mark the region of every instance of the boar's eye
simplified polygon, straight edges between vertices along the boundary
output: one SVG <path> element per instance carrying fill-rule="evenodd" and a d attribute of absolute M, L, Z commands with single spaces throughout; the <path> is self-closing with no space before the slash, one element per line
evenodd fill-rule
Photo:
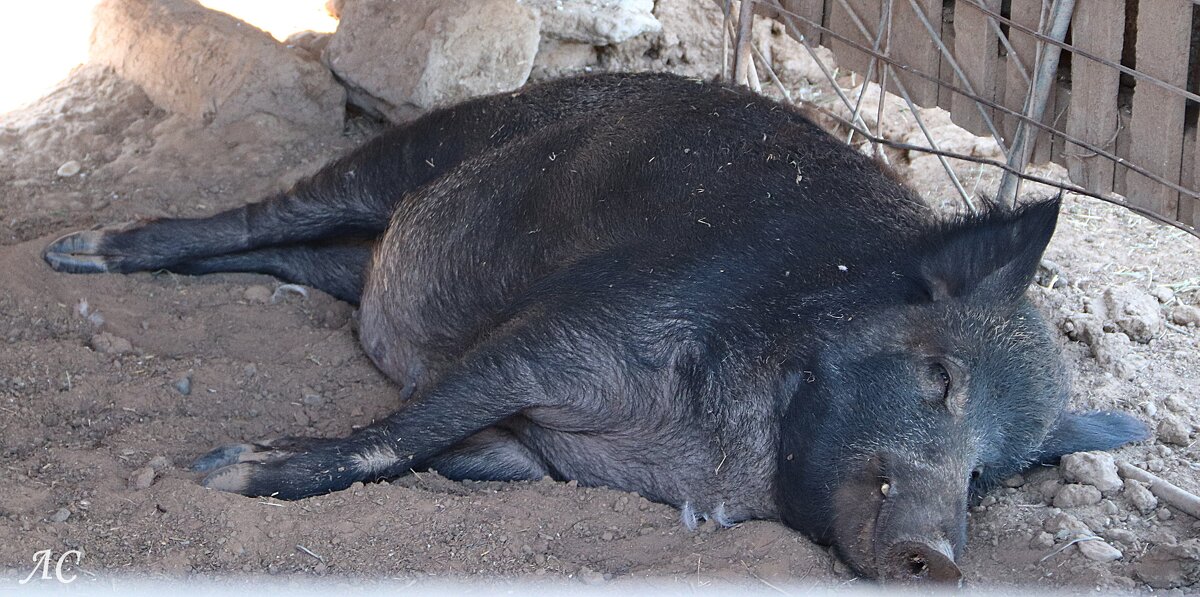
<path fill-rule="evenodd" d="M 951 389 L 952 379 L 949 371 L 943 363 L 935 360 L 929 362 L 926 374 L 929 397 L 936 400 L 941 403 L 945 403 L 949 397 Z"/>
<path fill-rule="evenodd" d="M 978 481 L 981 477 L 985 468 L 981 465 L 974 467 L 971 473 L 971 481 L 974 482 Z"/>

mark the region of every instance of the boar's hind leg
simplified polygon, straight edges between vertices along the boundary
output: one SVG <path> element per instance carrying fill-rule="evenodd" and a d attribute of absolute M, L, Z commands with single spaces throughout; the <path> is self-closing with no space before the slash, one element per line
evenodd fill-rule
<path fill-rule="evenodd" d="M 532 407 L 554 404 L 534 375 L 536 354 L 520 333 L 495 337 L 478 347 L 401 410 L 342 439 L 312 439 L 294 438 L 219 448 L 200 458 L 193 468 L 209 473 L 202 483 L 207 487 L 252 496 L 273 496 L 283 499 L 296 499 L 343 489 L 355 482 L 392 478 L 439 463 L 437 457 L 462 445 L 465 440 Z M 440 463 L 465 470 L 477 468 L 465 452 L 450 453 Z M 485 458 L 488 450 L 476 451 L 472 458 Z"/>
<path fill-rule="evenodd" d="M 364 188 L 352 187 L 345 180 L 349 175 L 338 176 L 340 165 L 299 183 L 289 192 L 203 218 L 170 218 L 146 220 L 69 234 L 54 241 L 44 250 L 43 257 L 54 270 L 72 273 L 123 273 L 171 268 L 177 264 L 197 259 L 243 252 L 264 247 L 325 241 L 343 242 L 361 238 L 375 238 L 385 230 L 393 208 L 393 201 L 375 198 L 380 194 Z"/>
<path fill-rule="evenodd" d="M 429 461 L 428 468 L 452 480 L 500 481 L 537 480 L 551 473 L 540 457 L 522 444 L 509 431 L 499 428 L 487 428 Z"/>
<path fill-rule="evenodd" d="M 189 260 L 170 266 L 171 270 L 181 274 L 194 275 L 218 272 L 248 272 L 269 274 L 288 282 L 314 287 L 344 301 L 357 305 L 361 297 L 366 269 L 370 262 L 373 245 L 365 241 L 328 244 L 287 245 Z"/>

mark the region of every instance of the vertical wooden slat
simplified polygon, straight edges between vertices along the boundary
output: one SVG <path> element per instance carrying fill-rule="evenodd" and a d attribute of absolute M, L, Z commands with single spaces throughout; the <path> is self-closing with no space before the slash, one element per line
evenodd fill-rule
<path fill-rule="evenodd" d="M 843 7 L 839 0 L 833 0 L 829 7 L 829 28 L 841 35 L 867 48 L 873 47 L 874 39 L 864 37 L 849 14 Z M 859 82 L 867 74 L 870 56 L 855 48 L 836 39 L 830 39 L 829 46 L 835 56 L 839 69 L 852 71 L 859 74 Z M 847 4 L 853 9 L 871 37 L 876 34 L 880 12 L 880 2 L 876 0 L 847 0 Z"/>
<path fill-rule="evenodd" d="M 1023 111 L 1025 101 L 1030 84 L 1017 71 L 1015 61 L 1010 61 L 1006 68 L 1006 82 L 1003 92 L 1003 101 L 1005 106 L 1019 113 Z M 1032 79 L 1037 62 L 1037 40 L 1028 34 L 1010 28 L 1008 33 L 1010 42 L 1023 64 L 1030 79 Z M 1039 29 L 1043 0 L 1012 0 L 1010 16 L 1011 20 L 1035 31 Z M 1050 138 L 1045 132 L 1038 132 L 1032 146 L 1030 163 L 1035 164 L 1046 163 L 1050 158 Z M 1007 140 L 1011 140 L 1019 120 L 1014 117 L 1005 117 L 1003 133 Z M 1042 121 L 1048 123 L 1053 119 L 1055 100 L 1054 96 L 1057 85 L 1052 89 Z"/>
<path fill-rule="evenodd" d="M 954 48 L 957 42 L 955 37 L 953 24 L 954 2 L 946 2 L 941 12 L 942 16 L 942 24 L 941 28 L 943 42 L 949 48 Z M 940 61 L 939 80 L 952 85 L 956 84 L 956 77 L 949 61 L 944 58 Z M 938 106 L 949 111 L 955 94 L 948 86 L 939 86 Z"/>
<path fill-rule="evenodd" d="M 1115 149 L 1115 134 L 1117 130 L 1117 97 L 1119 89 L 1119 73 L 1116 69 L 1077 55 L 1072 58 L 1070 73 L 1073 105 L 1066 123 L 1066 133 L 1111 152 Z M 1124 30 L 1125 0 L 1086 0 L 1076 4 L 1072 26 L 1074 47 L 1118 63 L 1121 56 Z M 1087 189 L 1103 193 L 1113 190 L 1114 162 L 1068 143 L 1065 149 L 1067 166 L 1071 179 Z"/>
<path fill-rule="evenodd" d="M 794 14 L 811 20 L 819 24 L 823 24 L 824 0 L 782 0 L 781 4 L 785 10 Z M 797 29 L 814 44 L 820 43 L 821 37 L 821 29 L 809 25 L 802 20 L 794 19 Z"/>
<path fill-rule="evenodd" d="M 993 28 L 988 24 L 988 17 L 962 0 L 957 0 L 954 21 L 955 37 L 954 54 L 960 68 L 969 80 L 970 86 L 977 95 L 986 100 L 994 102 L 997 98 L 999 67 L 998 39 Z M 954 122 L 976 135 L 990 135 L 989 131 L 974 99 L 955 93 L 951 103 L 951 117 Z M 1001 0 L 971 0 L 978 2 L 984 7 L 999 13 L 1002 4 Z M 969 86 L 956 79 L 956 85 L 964 90 Z M 986 108 L 985 113 L 994 119 L 994 111 Z"/>
<path fill-rule="evenodd" d="M 1195 190 L 1200 189 L 1200 185 L 1196 180 L 1196 176 L 1200 171 L 1196 167 L 1200 162 L 1196 154 L 1198 137 L 1200 133 L 1200 126 L 1193 125 L 1185 131 L 1182 153 L 1182 165 L 1180 181 L 1181 186 Z M 1197 209 L 1197 199 L 1192 197 L 1181 194 L 1179 198 L 1178 213 L 1178 221 L 1185 224 L 1195 226 L 1195 217 Z"/>
<path fill-rule="evenodd" d="M 1195 227 L 1200 227 L 1200 198 L 1180 196 L 1178 211 L 1178 219 L 1181 223 Z M 1193 190 L 1200 190 L 1200 125 L 1198 125 L 1190 136 L 1192 153 L 1192 159 L 1189 163 L 1192 168 L 1193 175 L 1189 185 L 1184 185 Z"/>
<path fill-rule="evenodd" d="M 941 66 L 941 52 L 929 37 L 928 31 L 907 0 L 893 0 L 892 31 L 891 37 L 890 56 L 917 71 L 938 78 Z M 934 81 L 898 71 L 898 76 L 906 88 L 914 102 L 923 107 L 930 107 L 937 104 L 939 87 Z M 942 36 L 942 0 L 917 0 L 916 4 L 922 11 L 938 36 Z"/>
<path fill-rule="evenodd" d="M 1178 182 L 1180 174 L 1185 101 L 1183 97 L 1141 79 L 1136 83 L 1132 101 L 1130 161 L 1173 182 Z M 1191 4 L 1189 0 L 1140 0 L 1137 20 L 1136 63 L 1138 70 L 1179 87 L 1186 86 L 1188 47 L 1191 31 Z M 1177 217 L 1178 193 L 1136 173 L 1127 174 L 1127 198 L 1131 203 L 1150 209 L 1159 214 L 1173 219 Z"/>

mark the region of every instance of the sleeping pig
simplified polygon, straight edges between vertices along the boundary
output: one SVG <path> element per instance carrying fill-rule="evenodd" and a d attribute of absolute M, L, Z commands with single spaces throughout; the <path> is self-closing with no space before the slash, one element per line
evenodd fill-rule
<path fill-rule="evenodd" d="M 1145 427 L 1125 414 L 1065 411 L 1069 385 L 1055 338 L 1024 294 L 1055 227 L 1059 203 L 1052 200 L 945 220 L 880 165 L 830 136 L 797 110 L 738 88 L 662 74 L 613 74 L 561 80 L 445 108 L 391 130 L 282 194 L 207 218 L 156 220 L 66 235 L 48 246 L 43 257 L 56 270 L 75 273 L 168 270 L 188 274 L 227 271 L 261 272 L 315 287 L 359 306 L 359 337 L 368 356 L 398 387 L 400 410 L 344 438 L 276 438 L 220 447 L 195 462 L 210 489 L 293 500 L 428 468 L 455 479 L 506 480 L 552 478 L 628 490 L 681 508 L 689 525 L 704 516 L 725 525 L 752 518 L 776 519 L 835 549 L 858 573 L 886 580 L 959 581 L 969 499 L 1006 477 L 1073 451 L 1107 449 L 1146 437 Z"/>

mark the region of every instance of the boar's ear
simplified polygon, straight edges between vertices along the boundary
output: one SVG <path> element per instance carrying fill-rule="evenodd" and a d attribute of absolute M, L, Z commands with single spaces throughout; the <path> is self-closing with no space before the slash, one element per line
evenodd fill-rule
<path fill-rule="evenodd" d="M 1060 202 L 1060 196 L 1049 200 L 1034 203 L 1012 210 L 994 207 L 981 215 L 968 217 L 944 226 L 928 236 L 920 267 L 920 277 L 929 299 L 935 301 L 959 297 L 978 292 L 992 300 L 1014 300 L 1022 295 L 1032 280 L 1043 253 L 1055 229 Z"/>
<path fill-rule="evenodd" d="M 1064 411 L 1054 425 L 1046 438 L 1033 457 L 1033 464 L 1056 464 L 1063 455 L 1077 452 L 1110 450 L 1130 442 L 1144 440 L 1149 437 L 1149 431 L 1144 423 L 1124 413 L 1106 411 L 1083 413 Z"/>

